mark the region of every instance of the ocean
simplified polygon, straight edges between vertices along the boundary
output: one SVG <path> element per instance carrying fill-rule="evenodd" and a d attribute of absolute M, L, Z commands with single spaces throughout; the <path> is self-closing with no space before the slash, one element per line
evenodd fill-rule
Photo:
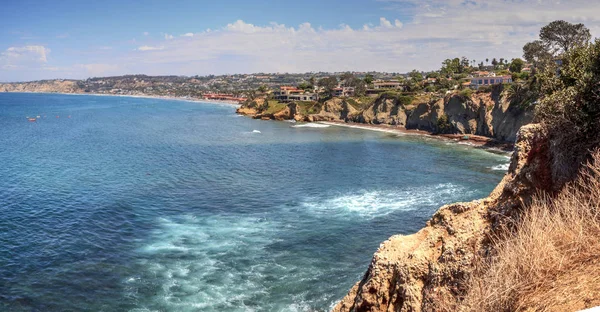
<path fill-rule="evenodd" d="M 0 311 L 327 311 L 362 277 L 380 243 L 393 235 L 416 233 L 440 206 L 459 201 L 468 201 L 487 196 L 503 177 L 509 157 L 430 138 L 321 125 L 254 120 L 236 115 L 233 105 L 125 97 L 0 93 Z"/>

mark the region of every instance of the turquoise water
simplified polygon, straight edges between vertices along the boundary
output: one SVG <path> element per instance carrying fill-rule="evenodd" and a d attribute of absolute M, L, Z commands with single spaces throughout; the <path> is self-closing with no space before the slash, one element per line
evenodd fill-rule
<path fill-rule="evenodd" d="M 508 157 L 434 140 L 337 127 L 299 127 L 293 123 L 260 121 L 237 116 L 233 106 L 138 98 L 33 94 L 0 94 L 0 311 L 326 311 L 362 277 L 378 244 L 393 234 L 417 232 L 440 205 L 485 197 L 501 179 Z M 36 122 L 28 122 L 26 118 L 40 115 Z"/>

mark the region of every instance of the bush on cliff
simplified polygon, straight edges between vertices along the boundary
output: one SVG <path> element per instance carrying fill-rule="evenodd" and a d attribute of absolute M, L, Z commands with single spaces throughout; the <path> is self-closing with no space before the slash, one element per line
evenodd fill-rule
<path fill-rule="evenodd" d="M 582 171 L 576 181 L 566 187 L 554 198 L 539 195 L 526 210 L 514 232 L 507 229 L 504 236 L 496 238 L 494 247 L 495 253 L 491 260 L 481 268 L 484 273 L 471 280 L 471 286 L 465 302 L 471 311 L 545 311 L 549 310 L 562 311 L 573 311 L 600 304 L 600 261 L 598 257 L 600 253 L 600 150 L 593 154 L 593 162 Z"/>
<path fill-rule="evenodd" d="M 580 165 L 590 156 L 589 151 L 600 144 L 600 136 L 598 132 L 600 128 L 600 40 L 596 40 L 596 42 L 573 48 L 562 57 L 563 65 L 559 68 L 551 65 L 546 67 L 537 77 L 540 87 L 541 97 L 535 111 L 536 119 L 547 127 L 553 147 L 557 147 L 551 150 L 552 158 L 555 164 L 553 168 L 553 177 L 564 182 L 571 180 L 577 172 Z"/>

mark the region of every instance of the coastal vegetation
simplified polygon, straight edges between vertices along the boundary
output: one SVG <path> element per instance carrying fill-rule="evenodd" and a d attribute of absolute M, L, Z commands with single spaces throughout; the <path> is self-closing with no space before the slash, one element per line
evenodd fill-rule
<path fill-rule="evenodd" d="M 336 307 L 335 311 L 574 311 L 600 305 L 600 281 L 596 274 L 600 268 L 597 256 L 600 252 L 600 139 L 600 39 L 590 43 L 589 30 L 580 24 L 575 25 L 557 20 L 541 30 L 539 39 L 524 46 L 524 57 L 532 66 L 531 74 L 507 86 L 492 87 L 492 91 L 504 98 L 514 112 L 533 112 L 532 124 L 520 128 L 507 175 L 489 197 L 479 201 L 444 206 L 435 214 L 424 229 L 413 235 L 392 237 L 381 245 L 363 278 Z M 452 115 L 442 114 L 437 119 L 438 129 L 442 130 L 452 123 Z M 465 97 L 481 96 L 476 94 L 460 94 Z"/>

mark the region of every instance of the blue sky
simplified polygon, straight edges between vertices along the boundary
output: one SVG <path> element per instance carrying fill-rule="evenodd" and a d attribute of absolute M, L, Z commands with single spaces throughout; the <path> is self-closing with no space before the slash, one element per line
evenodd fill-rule
<path fill-rule="evenodd" d="M 600 34 L 600 7 L 592 1 L 500 0 L 318 0 L 290 1 L 286 0 L 156 1 L 74 1 L 12 1 L 4 4 L 0 16 L 0 81 L 18 81 L 53 78 L 83 78 L 98 76 L 141 73 L 150 74 L 198 75 L 231 73 L 372 70 L 399 72 L 436 69 L 444 58 L 463 56 L 479 60 L 496 57 L 512 58 L 521 56 L 521 45 L 535 38 L 540 27 L 556 19 L 585 23 L 596 37 Z"/>

